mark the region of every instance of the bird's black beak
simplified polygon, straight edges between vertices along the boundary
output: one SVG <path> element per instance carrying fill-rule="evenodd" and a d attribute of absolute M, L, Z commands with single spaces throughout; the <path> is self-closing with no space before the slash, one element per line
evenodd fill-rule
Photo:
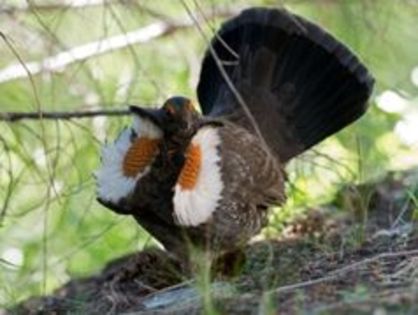
<path fill-rule="evenodd" d="M 132 211 L 127 207 L 125 202 L 123 199 L 117 204 L 110 201 L 108 201 L 100 197 L 96 198 L 96 200 L 103 206 L 111 210 L 116 213 L 125 215 L 132 214 Z"/>
<path fill-rule="evenodd" d="M 158 126 L 161 127 L 164 125 L 164 122 L 167 118 L 167 114 L 163 109 L 143 108 L 137 106 L 131 105 L 130 104 L 129 108 L 132 113 L 137 115 L 141 117 L 149 119 Z"/>

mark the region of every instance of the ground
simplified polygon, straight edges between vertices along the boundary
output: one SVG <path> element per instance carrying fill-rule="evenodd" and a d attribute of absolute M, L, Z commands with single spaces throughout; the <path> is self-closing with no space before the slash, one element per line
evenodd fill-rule
<path fill-rule="evenodd" d="M 405 172 L 391 173 L 377 182 L 354 186 L 343 187 L 337 195 L 333 203 L 306 211 L 306 215 L 291 222 L 279 238 L 254 242 L 245 249 L 246 260 L 237 274 L 227 276 L 217 273 L 211 283 L 205 286 L 204 281 L 193 280 L 179 273 L 179 263 L 164 251 L 152 248 L 120 258 L 107 264 L 101 273 L 84 279 L 75 279 L 58 289 L 53 295 L 45 297 L 34 297 L 8 310 L 9 314 L 197 314 L 205 313 L 210 314 L 418 314 L 418 233 L 415 220 L 418 210 L 418 170 Z"/>

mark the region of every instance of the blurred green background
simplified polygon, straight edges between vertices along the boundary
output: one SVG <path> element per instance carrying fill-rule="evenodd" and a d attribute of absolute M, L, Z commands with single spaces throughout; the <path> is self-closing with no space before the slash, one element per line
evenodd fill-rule
<path fill-rule="evenodd" d="M 126 104 L 159 105 L 172 94 L 184 94 L 194 98 L 200 63 L 206 44 L 205 38 L 190 21 L 186 7 L 200 17 L 204 14 L 208 18 L 199 20 L 206 37 L 210 37 L 225 17 L 225 11 L 234 12 L 244 7 L 258 5 L 283 6 L 320 24 L 352 48 L 370 69 L 377 81 L 368 113 L 359 121 L 293 162 L 289 166 L 289 200 L 284 210 L 274 210 L 269 231 L 280 232 L 281 220 L 304 205 L 314 205 L 329 200 L 343 183 L 356 183 L 371 179 L 393 169 L 405 169 L 418 165 L 418 1 L 409 0 L 348 0 L 229 1 L 225 0 L 175 1 L 170 0 L 116 1 L 6 1 L 0 3 L 0 112 L 29 111 L 81 111 L 99 109 L 123 109 Z M 0 306 L 10 304 L 29 296 L 49 292 L 73 277 L 80 277 L 99 270 L 109 260 L 152 244 L 153 240 L 129 218 L 116 216 L 95 202 L 95 185 L 92 173 L 98 167 L 100 146 L 107 139 L 112 140 L 122 127 L 130 123 L 129 117 L 97 117 L 77 120 L 0 122 Z M 135 31 L 161 21 L 177 21 L 190 26 L 173 30 L 169 34 L 101 54 L 94 54 L 86 59 L 35 74 L 37 66 L 48 58 L 75 47 L 102 40 L 95 48 L 98 52 L 110 37 Z M 77 56 L 77 50 L 61 56 L 60 62 Z M 19 66 L 22 62 L 29 63 L 27 70 Z M 22 77 L 13 80 L 18 71 Z"/>

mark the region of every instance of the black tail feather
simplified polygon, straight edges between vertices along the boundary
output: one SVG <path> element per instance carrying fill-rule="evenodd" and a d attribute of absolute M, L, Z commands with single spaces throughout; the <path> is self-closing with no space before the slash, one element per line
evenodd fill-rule
<path fill-rule="evenodd" d="M 211 44 L 220 60 L 225 64 L 224 68 L 238 91 L 242 96 L 257 122 L 267 142 L 279 156 L 282 161 L 286 161 L 341 129 L 360 117 L 365 111 L 367 107 L 366 103 L 371 93 L 374 81 L 366 68 L 349 49 L 317 25 L 284 10 L 257 8 L 242 11 L 239 16 L 225 23 Z M 214 116 L 228 116 L 250 129 L 241 109 L 220 71 L 210 51 L 208 51 L 203 62 L 200 81 L 198 87 L 198 97 L 204 114 Z"/>

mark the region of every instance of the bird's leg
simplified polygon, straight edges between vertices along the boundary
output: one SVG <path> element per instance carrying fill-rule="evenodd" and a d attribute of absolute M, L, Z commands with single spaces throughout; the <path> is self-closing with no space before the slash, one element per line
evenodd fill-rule
<path fill-rule="evenodd" d="M 212 267 L 212 271 L 213 277 L 224 277 L 229 278 L 234 277 L 240 274 L 243 268 L 246 261 L 246 255 L 243 249 L 236 249 L 231 251 L 226 252 L 217 257 L 213 262 Z"/>
<path fill-rule="evenodd" d="M 179 259 L 181 263 L 182 274 L 192 276 L 204 283 L 210 282 L 214 279 L 229 279 L 238 276 L 241 272 L 246 261 L 246 256 L 244 251 L 240 249 L 226 252 L 220 255 L 211 250 L 196 250 L 189 251 L 187 255 L 181 255 L 182 259 Z"/>
<path fill-rule="evenodd" d="M 182 282 L 186 278 L 179 271 L 180 267 L 180 263 L 176 257 L 170 253 L 157 248 L 148 248 L 137 253 L 120 258 L 107 267 L 104 271 L 106 278 L 106 285 L 113 290 L 122 294 L 127 290 L 133 289 L 147 293 L 151 293 L 163 288 Z"/>

